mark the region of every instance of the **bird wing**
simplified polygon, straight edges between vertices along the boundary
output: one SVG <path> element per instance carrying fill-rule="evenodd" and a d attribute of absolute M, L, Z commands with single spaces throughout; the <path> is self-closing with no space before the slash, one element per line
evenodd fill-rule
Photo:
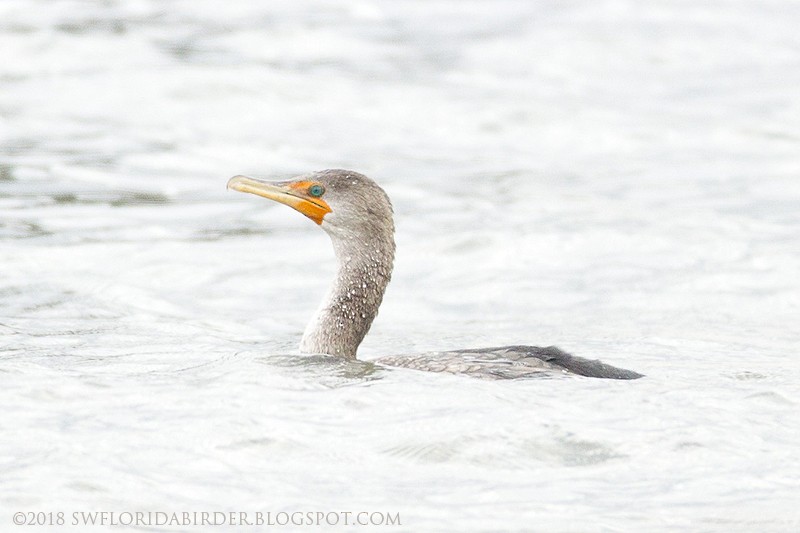
<path fill-rule="evenodd" d="M 590 377 L 612 379 L 636 379 L 643 376 L 639 373 L 615 367 L 599 361 L 573 356 L 553 346 L 545 347 L 515 345 L 511 346 L 423 353 L 419 354 L 382 357 L 374 362 L 382 365 L 428 371 L 461 374 L 484 379 L 511 379 L 552 376 L 556 374 L 570 373 Z"/>

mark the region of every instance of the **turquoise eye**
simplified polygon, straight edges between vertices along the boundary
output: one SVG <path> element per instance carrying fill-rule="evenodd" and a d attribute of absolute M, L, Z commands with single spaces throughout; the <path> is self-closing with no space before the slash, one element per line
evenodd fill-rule
<path fill-rule="evenodd" d="M 325 190 L 323 186 L 318 184 L 314 184 L 308 188 L 308 194 L 311 196 L 316 197 L 320 197 L 324 194 Z"/>

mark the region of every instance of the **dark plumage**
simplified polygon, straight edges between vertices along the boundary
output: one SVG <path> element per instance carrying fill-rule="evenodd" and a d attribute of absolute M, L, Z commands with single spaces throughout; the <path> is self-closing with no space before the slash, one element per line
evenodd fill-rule
<path fill-rule="evenodd" d="M 436 371 L 467 375 L 484 379 L 512 379 L 530 377 L 539 377 L 556 372 L 565 372 L 590 377 L 612 379 L 636 379 L 643 376 L 639 373 L 611 366 L 598 360 L 591 360 L 571 355 L 554 346 L 542 347 L 519 345 L 502 347 L 471 349 L 425 353 L 417 355 L 384 357 L 377 360 L 380 364 L 430 371 Z"/>

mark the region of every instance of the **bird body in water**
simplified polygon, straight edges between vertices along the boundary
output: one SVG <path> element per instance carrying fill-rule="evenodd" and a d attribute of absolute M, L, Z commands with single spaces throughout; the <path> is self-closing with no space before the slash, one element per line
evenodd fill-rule
<path fill-rule="evenodd" d="M 355 360 L 357 350 L 377 314 L 392 273 L 395 249 L 393 213 L 391 203 L 384 190 L 368 177 L 349 170 L 323 170 L 286 181 L 270 182 L 245 176 L 235 176 L 229 180 L 227 188 L 257 195 L 288 205 L 308 217 L 329 234 L 338 263 L 338 270 L 332 286 L 304 332 L 300 345 L 300 352 L 308 354 L 322 354 Z M 555 347 L 513 346 L 382 357 L 374 362 L 384 365 L 438 372 L 445 372 L 489 379 L 505 379 L 540 376 L 545 373 L 564 372 L 593 377 L 617 379 L 635 379 L 641 377 L 639 373 L 614 367 L 598 361 L 572 356 Z"/>

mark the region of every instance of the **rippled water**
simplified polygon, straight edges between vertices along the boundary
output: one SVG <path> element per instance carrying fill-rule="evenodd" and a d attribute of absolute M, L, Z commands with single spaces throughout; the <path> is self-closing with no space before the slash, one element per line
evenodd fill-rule
<path fill-rule="evenodd" d="M 381 511 L 401 514 L 401 531 L 797 531 L 800 526 L 800 332 L 800 5 L 790 2 L 514 2 L 285 2 L 3 0 L 0 4 L 0 401 L 0 530 L 10 530 L 15 511 Z M 493 382 L 291 355 L 334 270 L 328 237 L 302 216 L 259 198 L 226 192 L 225 180 L 238 172 L 274 178 L 330 167 L 353 168 L 378 180 L 394 200 L 399 246 L 393 283 L 359 356 L 520 343 L 552 345 L 648 374 L 636 383 L 570 378 Z M 197 531 L 205 528 L 151 527 L 147 531 Z"/>

